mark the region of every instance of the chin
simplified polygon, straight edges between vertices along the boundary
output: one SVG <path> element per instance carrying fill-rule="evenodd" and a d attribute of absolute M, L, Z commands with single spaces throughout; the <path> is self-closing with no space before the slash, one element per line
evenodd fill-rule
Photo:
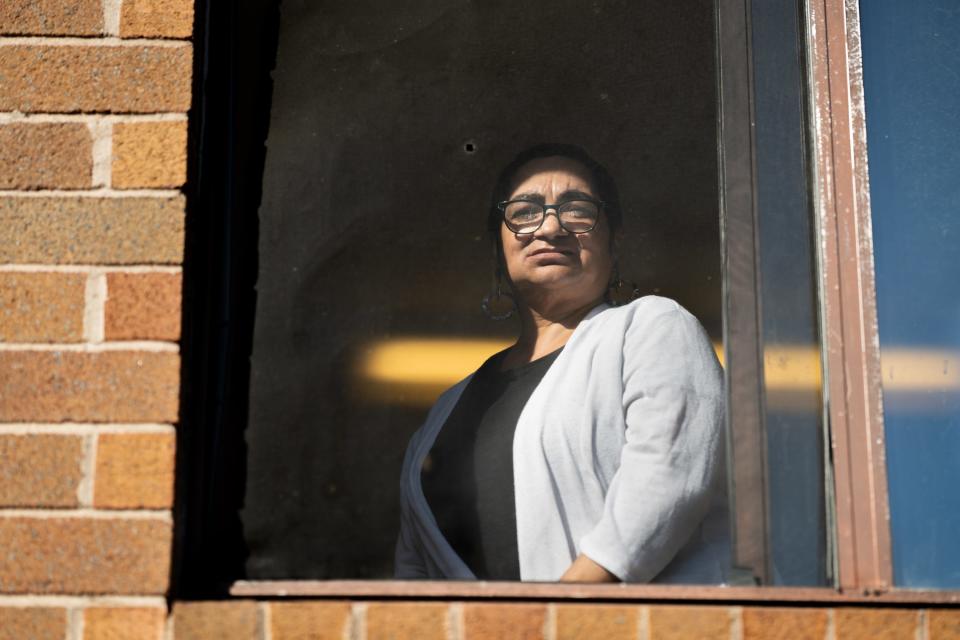
<path fill-rule="evenodd" d="M 553 269 L 542 268 L 538 273 L 532 274 L 527 278 L 523 280 L 522 285 L 518 283 L 518 287 L 523 291 L 534 293 L 545 291 L 561 291 L 567 289 L 574 290 L 589 286 L 583 279 L 563 268 Z"/>

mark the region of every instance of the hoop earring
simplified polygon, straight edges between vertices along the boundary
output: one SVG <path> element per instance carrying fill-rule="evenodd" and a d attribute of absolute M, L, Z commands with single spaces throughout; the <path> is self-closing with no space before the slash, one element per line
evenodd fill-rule
<path fill-rule="evenodd" d="M 484 314 L 491 320 L 499 321 L 508 319 L 514 315 L 517 309 L 516 299 L 511 293 L 507 293 L 502 291 L 499 281 L 495 287 L 494 291 L 484 296 L 481 302 L 481 308 Z M 493 305 L 500 303 L 505 299 L 509 300 L 510 307 L 505 311 L 497 312 L 493 309 Z"/>
<path fill-rule="evenodd" d="M 604 296 L 606 302 L 613 307 L 621 306 L 630 302 L 640 297 L 641 293 L 639 287 L 633 281 L 625 281 L 620 277 L 618 264 L 615 261 L 612 278 Z"/>

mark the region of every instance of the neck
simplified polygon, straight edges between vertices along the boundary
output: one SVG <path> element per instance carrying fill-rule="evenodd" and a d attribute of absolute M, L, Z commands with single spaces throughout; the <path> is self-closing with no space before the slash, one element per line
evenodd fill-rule
<path fill-rule="evenodd" d="M 533 361 L 551 353 L 566 344 L 576 327 L 583 319 L 603 299 L 597 299 L 587 303 L 547 306 L 536 306 L 520 303 L 518 311 L 521 322 L 521 332 L 516 344 L 511 348 L 503 364 L 507 368 Z"/>

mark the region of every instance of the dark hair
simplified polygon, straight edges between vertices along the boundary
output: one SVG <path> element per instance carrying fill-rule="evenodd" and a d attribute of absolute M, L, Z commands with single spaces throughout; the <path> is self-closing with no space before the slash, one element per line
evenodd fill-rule
<path fill-rule="evenodd" d="M 586 167 L 590 173 L 599 199 L 605 203 L 603 210 L 611 230 L 611 243 L 614 233 L 622 226 L 622 216 L 618 190 L 615 182 L 606 168 L 594 159 L 582 148 L 573 144 L 551 143 L 543 143 L 528 148 L 520 152 L 501 172 L 495 185 L 487 222 L 488 230 L 495 245 L 498 262 L 502 257 L 500 227 L 503 215 L 496 205 L 509 198 L 512 182 L 518 170 L 531 161 L 542 158 L 555 157 L 562 157 L 574 160 Z"/>

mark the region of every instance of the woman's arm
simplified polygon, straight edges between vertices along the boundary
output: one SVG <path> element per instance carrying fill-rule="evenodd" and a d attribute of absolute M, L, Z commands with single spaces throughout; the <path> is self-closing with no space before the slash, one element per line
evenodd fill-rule
<path fill-rule="evenodd" d="M 654 316 L 635 318 L 625 334 L 623 363 L 625 438 L 618 468 L 607 489 L 603 515 L 591 531 L 579 541 L 579 550 L 622 580 L 641 583 L 652 580 L 672 559 L 706 517 L 722 467 L 723 399 L 722 374 L 707 335 L 693 316 L 671 301 L 672 309 Z"/>
<path fill-rule="evenodd" d="M 610 582 L 617 582 L 620 580 L 616 576 L 594 561 L 585 555 L 581 553 L 560 578 L 561 582 L 593 583 Z"/>

